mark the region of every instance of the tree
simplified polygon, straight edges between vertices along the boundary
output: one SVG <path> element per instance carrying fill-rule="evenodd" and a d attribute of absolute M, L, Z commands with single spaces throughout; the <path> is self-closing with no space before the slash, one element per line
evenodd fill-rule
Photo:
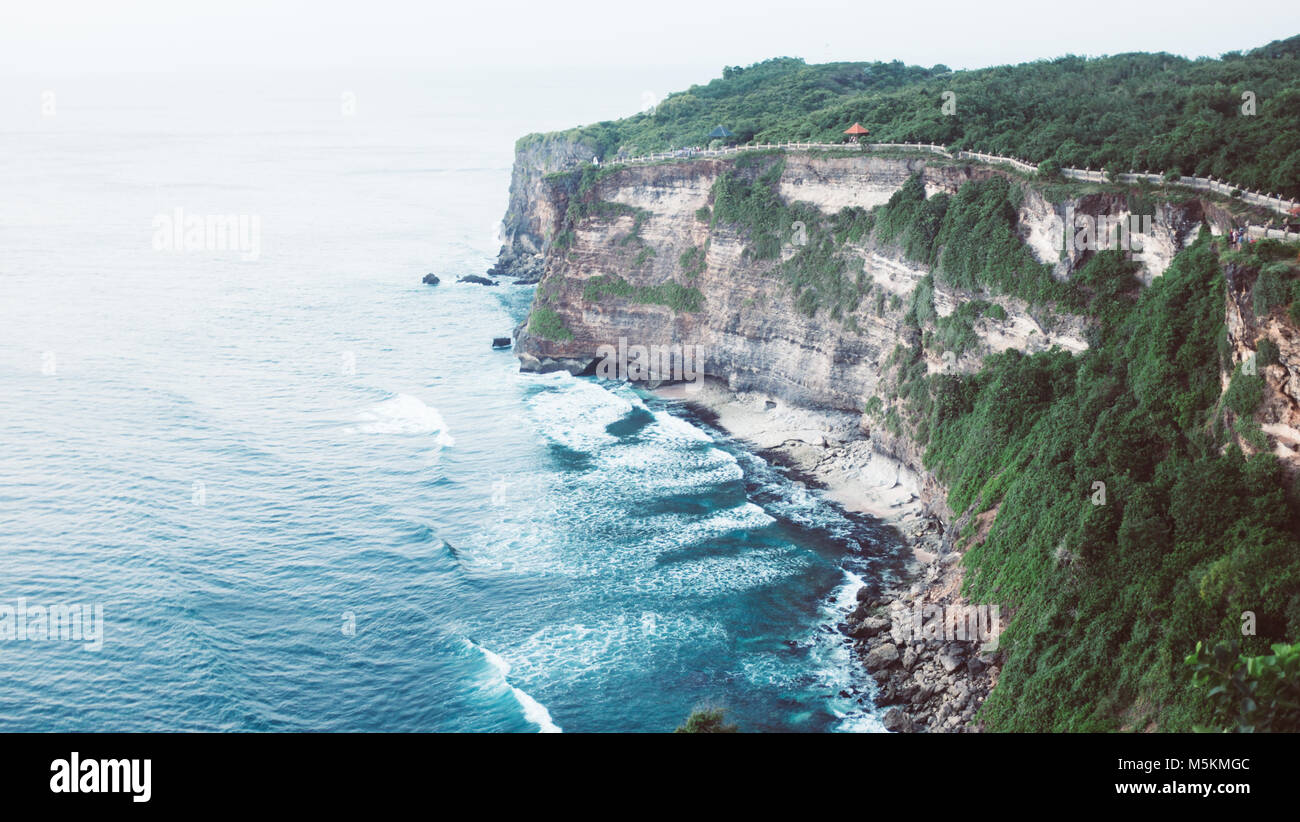
<path fill-rule="evenodd" d="M 675 729 L 674 733 L 736 733 L 738 729 L 737 725 L 724 723 L 725 709 L 721 708 L 696 708 L 682 725 Z"/>

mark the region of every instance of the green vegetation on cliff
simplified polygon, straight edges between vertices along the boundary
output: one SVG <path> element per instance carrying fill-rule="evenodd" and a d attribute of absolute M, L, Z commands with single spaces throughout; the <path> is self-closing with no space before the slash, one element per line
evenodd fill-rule
<path fill-rule="evenodd" d="M 1193 682 L 1204 694 L 1213 711 L 1213 726 L 1208 728 L 1198 726 L 1197 730 L 1248 732 L 1300 732 L 1300 644 L 1273 644 L 1270 653 L 1251 656 L 1239 653 L 1238 642 L 1220 644 L 1210 651 L 1197 642 L 1196 650 L 1185 661 L 1193 672 Z"/>
<path fill-rule="evenodd" d="M 926 68 L 883 62 L 809 65 L 795 58 L 780 58 L 745 67 L 726 67 L 722 78 L 670 95 L 652 111 L 569 131 L 569 138 L 584 141 L 601 158 L 705 144 L 708 132 L 721 122 L 735 132 L 737 142 L 840 141 L 844 127 L 857 120 L 870 128 L 872 141 L 937 143 L 1061 166 L 1168 171 L 1227 179 L 1253 189 L 1300 196 L 1300 39 L 1300 35 L 1243 53 L 1191 60 L 1173 55 L 1136 53 L 1094 58 L 1071 56 L 1016 65 L 955 72 L 942 65 Z"/>
<path fill-rule="evenodd" d="M 589 302 L 597 302 L 606 296 L 615 296 L 624 298 L 634 303 L 663 305 L 676 311 L 691 312 L 699 311 L 703 306 L 704 299 L 702 294 L 697 288 L 684 286 L 672 281 L 652 286 L 634 286 L 616 274 L 592 276 L 584 285 L 583 299 Z"/>
<path fill-rule="evenodd" d="M 725 718 L 725 710 L 720 708 L 703 708 L 694 710 L 683 724 L 675 729 L 674 733 L 736 733 L 738 729 L 737 725 L 726 723 Z"/>
<path fill-rule="evenodd" d="M 1033 304 L 1061 302 L 1075 304 L 1075 288 L 1051 279 L 1051 267 L 1038 262 L 1016 234 L 1017 211 L 1024 192 L 1002 176 L 964 184 L 952 198 L 942 193 L 927 198 L 920 174 L 915 174 L 878 211 L 876 218 L 876 239 L 900 245 L 908 257 L 938 271 L 943 281 L 954 287 L 974 291 L 986 288 L 998 293 L 1017 296 Z"/>
<path fill-rule="evenodd" d="M 626 217 L 632 217 L 631 229 L 618 240 L 618 245 L 639 248 L 629 263 L 631 269 L 643 269 L 656 255 L 655 249 L 644 242 L 640 232 L 650 213 L 647 209 L 599 199 L 598 185 L 603 179 L 618 172 L 618 168 L 587 166 L 582 169 L 548 175 L 548 180 L 568 197 L 568 202 L 560 229 L 553 244 L 562 251 L 571 248 L 579 224 L 584 220 L 611 221 Z M 635 303 L 664 305 L 676 311 L 693 312 L 701 310 L 704 303 L 703 295 L 697 288 L 670 281 L 655 285 L 632 285 L 616 274 L 594 276 L 584 285 L 583 300 L 596 302 L 607 296 L 617 296 Z M 691 247 L 678 258 L 685 276 L 692 279 L 704 270 L 706 248 Z M 556 314 L 542 321 L 544 327 L 558 334 L 569 334 Z M 543 338 L 565 340 L 572 338 L 542 333 Z"/>
<path fill-rule="evenodd" d="M 774 125 L 795 118 L 805 118 L 826 107 L 858 95 L 885 92 L 949 72 L 943 65 L 928 69 L 906 66 L 897 60 L 891 63 L 837 63 L 808 66 L 801 58 L 779 57 L 746 67 L 725 67 L 722 77 L 703 86 L 695 85 L 687 91 L 670 94 L 651 112 L 571 130 L 566 134 L 584 141 L 602 158 L 614 155 L 621 147 L 629 153 L 708 144 L 707 134 L 722 122 L 735 134 L 734 140 L 743 143 L 766 133 Z M 530 135 L 520 140 L 521 146 L 540 135 Z"/>
<path fill-rule="evenodd" d="M 1168 731 L 1216 722 L 1209 704 L 1193 689 L 1183 659 L 1196 642 L 1239 639 L 1243 611 L 1259 615 L 1258 635 L 1243 640 L 1247 653 L 1263 653 L 1271 641 L 1300 636 L 1300 520 L 1286 478 L 1273 454 L 1242 455 L 1222 421 L 1225 406 L 1237 413 L 1236 433 L 1259 446 L 1262 436 L 1252 414 L 1262 399 L 1263 378 L 1238 371 L 1221 397 L 1219 374 L 1232 369 L 1225 343 L 1225 280 L 1216 247 L 1206 234 L 1144 292 L 1135 276 L 1139 266 L 1115 250 L 1096 253 L 1068 282 L 1057 282 L 1017 238 L 1018 185 L 1000 177 L 966 183 L 955 195 L 927 197 L 919 174 L 874 212 L 848 208 L 831 218 L 779 198 L 780 157 L 745 157 L 714 184 L 712 218 L 742 231 L 750 260 L 788 258 L 774 269 L 792 286 L 797 308 L 810 316 L 821 308 L 846 322 L 871 284 L 850 274 L 856 255 L 843 253 L 844 242 L 889 242 L 933 271 L 918 283 L 905 310 L 903 341 L 890 357 L 896 403 L 872 397 L 865 410 L 895 434 L 908 434 L 927 448 L 925 462 L 949 488 L 949 504 L 956 513 L 998 510 L 988 537 L 968 551 L 966 594 L 1016 614 L 1001 640 L 1007 661 L 980 717 L 997 731 L 1112 730 L 1154 723 Z M 966 290 L 1007 295 L 1092 318 L 1091 348 L 1077 357 L 1058 349 L 1028 356 L 1014 350 L 989 357 L 975 375 L 930 374 L 922 348 L 963 354 L 975 344 L 974 322 L 983 314 L 1006 316 L 1001 308 L 981 299 L 966 301 L 945 318 L 934 309 L 935 281 Z M 1233 258 L 1262 270 L 1253 294 L 1260 309 L 1281 309 L 1296 292 L 1295 248 L 1261 242 Z"/>
<path fill-rule="evenodd" d="M 929 438 L 925 462 L 948 485 L 950 506 L 957 512 L 998 509 L 991 531 L 967 551 L 965 593 L 977 601 L 1000 604 L 1016 615 L 1001 638 L 1007 662 L 980 715 L 993 729 L 1013 731 L 1110 730 L 1156 722 L 1162 730 L 1185 730 L 1215 721 L 1202 697 L 1191 689 L 1183 660 L 1198 641 L 1241 640 L 1246 653 L 1265 653 L 1272 641 L 1300 636 L 1300 519 L 1285 476 L 1272 453 L 1243 456 L 1220 423 L 1220 369 L 1229 367 L 1223 356 L 1225 281 L 1213 242 L 1205 234 L 1137 299 L 1107 307 L 1105 329 L 1094 348 L 1074 357 L 1060 349 L 1027 356 L 1013 350 L 989 357 L 976 375 L 925 375 L 902 370 L 899 389 L 907 393 L 908 424 Z M 1248 415 L 1259 395 L 1244 388 L 1226 400 Z M 1241 637 L 1242 614 L 1248 610 L 1258 616 L 1258 636 Z M 1095 264 L 1123 274 L 1118 252 L 1103 252 Z"/>
<path fill-rule="evenodd" d="M 534 306 L 530 313 L 528 327 L 529 332 L 543 339 L 555 341 L 569 341 L 575 337 L 556 311 L 546 307 Z"/>
<path fill-rule="evenodd" d="M 777 191 L 784 161 L 777 155 L 745 155 L 715 181 L 712 191 L 714 224 L 723 223 L 739 227 L 746 235 L 745 258 L 755 260 L 779 260 L 783 247 L 792 254 L 776 267 L 793 292 L 798 310 L 811 317 L 824 308 L 835 321 L 846 322 L 872 286 L 863 269 L 861 259 L 846 251 L 845 240 L 864 240 L 874 218 L 862 209 L 844 209 L 830 220 L 825 220 L 817 209 L 801 203 L 786 204 Z"/>
<path fill-rule="evenodd" d="M 719 177 L 712 188 L 714 224 L 725 223 L 741 229 L 746 240 L 745 259 L 773 260 L 790 253 L 776 268 L 792 288 L 798 310 L 811 317 L 824 308 L 832 319 L 853 327 L 852 315 L 873 286 L 851 244 L 870 240 L 899 246 L 906 256 L 933 269 L 944 283 L 959 289 L 1013 295 L 1035 305 L 1055 304 L 1068 311 L 1083 310 L 1102 283 L 1086 277 L 1077 284 L 1054 281 L 1050 266 L 1039 263 L 1017 236 L 1017 209 L 1024 192 L 1002 176 L 964 184 L 953 197 L 941 193 L 927 198 L 921 174 L 912 175 L 887 203 L 869 212 L 859 207 L 845 208 L 828 219 L 808 204 L 784 202 L 778 192 L 784 162 L 778 154 L 745 155 Z M 959 316 L 943 319 L 940 338 L 946 350 L 964 351 L 973 340 L 974 307 Z M 931 296 L 932 280 L 923 280 L 909 307 L 907 321 L 918 328 L 935 320 Z"/>
<path fill-rule="evenodd" d="M 1276 308 L 1285 307 L 1293 323 L 1300 324 L 1300 258 L 1294 246 L 1275 239 L 1266 239 L 1245 245 L 1242 249 L 1223 254 L 1224 261 L 1235 266 L 1249 286 L 1253 311 L 1261 320 Z"/>

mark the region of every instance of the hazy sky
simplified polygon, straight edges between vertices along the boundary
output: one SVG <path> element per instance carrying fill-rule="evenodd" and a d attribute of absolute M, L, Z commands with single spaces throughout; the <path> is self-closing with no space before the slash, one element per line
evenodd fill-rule
<path fill-rule="evenodd" d="M 4 0 L 0 14 L 0 72 L 81 72 L 227 68 L 439 68 L 449 65 L 519 69 L 561 65 L 612 69 L 658 67 L 699 69 L 704 82 L 724 65 L 745 64 L 777 55 L 801 56 L 809 61 L 895 59 L 914 64 L 968 68 L 1076 53 L 1092 55 L 1141 50 L 1213 56 L 1300 33 L 1300 3 L 1235 0 L 1231 4 L 1161 0 L 1044 3 L 1014 0 L 901 2 L 798 0 L 652 0 L 640 2 L 569 0 L 525 2 L 480 0 L 368 0 L 344 4 L 318 0 L 224 0 L 217 2 L 159 0 Z"/>

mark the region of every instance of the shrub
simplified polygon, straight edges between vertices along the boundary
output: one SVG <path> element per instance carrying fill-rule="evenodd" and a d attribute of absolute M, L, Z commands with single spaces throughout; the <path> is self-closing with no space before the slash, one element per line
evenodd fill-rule
<path fill-rule="evenodd" d="M 928 274 L 918 282 L 913 291 L 905 321 L 919 326 L 923 326 L 933 321 L 936 316 L 933 300 L 933 275 Z"/>
<path fill-rule="evenodd" d="M 941 194 L 926 200 L 923 182 L 917 173 L 877 211 L 876 239 L 900 244 L 909 258 L 931 266 L 945 283 L 974 292 L 986 287 L 999 293 L 1010 294 L 1038 304 L 1070 300 L 1073 290 L 1051 278 L 1049 266 L 1040 263 L 1018 237 L 1017 208 L 1022 192 L 1003 176 L 965 183 L 952 198 Z"/>
<path fill-rule="evenodd" d="M 675 729 L 674 733 L 736 733 L 738 729 L 737 725 L 725 723 L 725 710 L 721 708 L 704 708 L 693 710 L 684 723 Z"/>
<path fill-rule="evenodd" d="M 554 341 L 566 341 L 574 339 L 572 332 L 567 328 L 559 314 L 552 309 L 541 307 L 534 307 L 530 315 L 528 328 L 529 332 L 541 338 Z"/>
<path fill-rule="evenodd" d="M 940 351 L 952 351 L 959 357 L 976 346 L 978 338 L 974 328 L 974 321 L 994 307 L 982 300 L 973 300 L 960 304 L 956 310 L 946 317 L 936 317 L 935 322 L 936 331 L 932 340 Z"/>
<path fill-rule="evenodd" d="M 618 275 L 599 275 L 589 279 L 584 286 L 583 299 L 589 302 L 597 302 L 608 295 L 625 298 L 634 303 L 664 305 L 676 311 L 689 312 L 699 311 L 703 306 L 703 295 L 697 288 L 684 286 L 672 281 L 652 286 L 634 286 Z"/>
<path fill-rule="evenodd" d="M 706 252 L 704 248 L 692 246 L 680 255 L 679 261 L 683 274 L 689 278 L 694 278 L 704 271 L 706 267 Z"/>
<path fill-rule="evenodd" d="M 985 540 L 966 551 L 964 594 L 974 602 L 998 602 L 1016 611 L 1003 633 L 1004 660 L 999 682 L 979 716 L 994 731 L 1114 731 L 1133 721 L 1134 704 L 1151 705 L 1145 716 L 1163 730 L 1185 730 L 1210 718 L 1207 703 L 1189 688 L 1180 662 L 1197 641 L 1230 640 L 1243 609 L 1280 621 L 1300 585 L 1300 547 L 1280 465 L 1270 452 L 1247 457 L 1235 447 L 1219 448 L 1205 425 L 1221 409 L 1219 340 L 1224 337 L 1225 280 L 1206 232 L 1149 287 L 1117 304 L 1095 346 L 1075 356 L 1057 349 L 1028 356 L 1012 350 L 987 357 L 979 373 L 929 376 L 919 391 L 907 364 L 900 375 L 913 406 L 928 410 L 925 464 L 948 487 L 948 506 L 955 512 L 998 511 Z M 1088 279 L 1089 292 L 1127 294 L 1124 267 L 1104 260 Z M 1231 400 L 1252 411 L 1250 375 L 1235 375 Z M 1279 639 L 1284 628 L 1276 626 L 1242 642 L 1250 654 L 1267 650 L 1263 635 Z M 1094 481 L 1107 483 L 1107 504 L 1091 505 L 1088 498 Z M 1254 420 L 1242 419 L 1245 438 Z"/>
<path fill-rule="evenodd" d="M 1275 306 L 1284 305 L 1289 301 L 1290 295 L 1286 283 L 1282 280 L 1274 266 L 1266 266 L 1258 276 L 1252 290 L 1252 302 L 1254 311 L 1257 317 L 1264 318 Z"/>
<path fill-rule="evenodd" d="M 1263 732 L 1300 732 L 1300 644 L 1273 644 L 1269 655 L 1248 656 L 1241 653 L 1238 643 L 1218 643 L 1211 652 L 1198 641 L 1193 653 L 1186 657 L 1185 664 L 1191 669 L 1193 686 L 1203 690 L 1206 701 L 1210 704 L 1215 727 L 1197 726 L 1198 731 Z"/>
<path fill-rule="evenodd" d="M 1262 337 L 1256 343 L 1257 363 L 1260 367 L 1280 363 L 1280 352 L 1278 346 L 1269 337 Z"/>
<path fill-rule="evenodd" d="M 776 259 L 781 256 L 782 248 L 793 248 L 793 253 L 775 268 L 791 288 L 797 310 L 810 317 L 825 308 L 832 318 L 849 328 L 849 320 L 870 287 L 869 279 L 864 276 L 860 259 L 844 253 L 844 240 L 863 236 L 871 230 L 871 216 L 862 209 L 844 209 L 828 221 L 814 208 L 800 203 L 786 204 L 779 195 L 778 184 L 783 168 L 783 160 L 761 155 L 747 155 L 736 161 L 736 167 L 720 176 L 712 188 L 715 221 L 734 225 L 746 234 L 745 257 L 756 260 Z M 792 247 L 789 242 L 795 238 L 792 227 L 801 222 L 803 235 Z"/>
<path fill-rule="evenodd" d="M 1262 377 L 1257 374 L 1244 374 L 1238 366 L 1224 395 L 1224 404 L 1233 410 L 1238 416 L 1247 417 L 1252 415 L 1262 400 L 1264 381 Z"/>

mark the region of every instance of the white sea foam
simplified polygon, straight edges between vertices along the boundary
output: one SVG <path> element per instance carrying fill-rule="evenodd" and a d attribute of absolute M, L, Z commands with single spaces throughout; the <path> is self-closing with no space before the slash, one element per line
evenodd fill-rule
<path fill-rule="evenodd" d="M 629 478 L 643 491 L 662 491 L 680 493 L 736 481 L 743 478 L 743 471 L 735 458 L 723 450 L 715 448 L 683 448 L 681 442 L 673 443 L 662 440 L 637 443 L 623 443 L 616 449 L 610 449 L 597 454 L 602 473 L 636 474 Z"/>
<path fill-rule="evenodd" d="M 713 439 L 707 432 L 687 421 L 667 411 L 657 411 L 652 413 L 660 427 L 667 431 L 690 440 L 705 442 L 709 442 Z"/>
<path fill-rule="evenodd" d="M 581 452 L 592 452 L 602 447 L 616 442 L 617 438 L 606 431 L 606 427 L 630 413 L 635 406 L 632 401 L 607 391 L 595 384 L 582 380 L 558 383 L 555 388 L 540 392 L 531 399 L 530 405 L 543 435 L 555 442 Z"/>
<path fill-rule="evenodd" d="M 631 671 L 645 671 L 653 668 L 656 652 L 666 646 L 726 647 L 729 641 L 728 631 L 716 620 L 666 608 L 657 611 L 633 610 L 623 614 L 593 613 L 583 622 L 548 624 L 522 642 L 518 652 L 526 661 L 517 666 L 531 675 L 543 676 L 554 688 L 572 688 L 616 674 L 624 675 Z"/>
<path fill-rule="evenodd" d="M 816 666 L 814 675 L 835 693 L 855 683 L 864 683 L 868 681 L 860 662 L 838 632 L 823 632 L 814 638 L 811 660 Z M 840 721 L 833 730 L 840 732 L 860 733 L 885 731 L 874 708 L 855 703 L 849 705 L 832 700 L 830 708 Z M 846 570 L 844 582 L 832 593 L 828 603 L 822 609 L 825 624 L 839 623 L 856 605 L 858 592 L 867 584 L 859 575 Z"/>
<path fill-rule="evenodd" d="M 733 507 L 712 512 L 705 516 L 685 518 L 680 516 L 662 517 L 653 522 L 655 531 L 663 535 L 665 541 L 655 544 L 673 548 L 699 544 L 740 531 L 760 530 L 774 523 L 775 519 L 754 503 L 747 501 Z"/>
<path fill-rule="evenodd" d="M 751 656 L 742 666 L 746 679 L 759 688 L 806 694 L 814 698 L 821 708 L 835 717 L 828 729 L 842 733 L 881 733 L 885 731 L 873 702 L 875 687 L 845 636 L 829 627 L 842 621 L 845 615 L 855 607 L 857 593 L 866 583 L 858 574 L 845 570 L 843 579 L 822 604 L 818 619 L 810 626 L 812 630 L 797 644 L 807 654 L 797 666 L 791 666 L 768 654 Z M 796 727 L 815 716 L 813 711 L 805 710 L 788 715 L 789 722 Z M 849 696 L 838 695 L 847 691 Z"/>
<path fill-rule="evenodd" d="M 866 584 L 862 577 L 850 571 L 845 571 L 846 580 L 832 595 L 832 599 L 829 608 L 831 612 L 830 616 L 840 616 L 849 612 L 855 605 L 858 593 Z"/>
<path fill-rule="evenodd" d="M 495 672 L 503 686 L 509 689 L 522 708 L 525 719 L 539 726 L 539 733 L 561 733 L 561 728 L 554 723 L 546 707 L 522 690 L 512 685 L 508 678 L 511 671 L 511 665 L 497 654 L 470 640 L 466 639 L 467 644 L 481 653 Z"/>
<path fill-rule="evenodd" d="M 439 446 L 449 447 L 455 444 L 439 411 L 415 397 L 405 394 L 400 394 L 376 404 L 357 414 L 358 432 L 372 434 L 435 434 L 435 440 Z"/>

